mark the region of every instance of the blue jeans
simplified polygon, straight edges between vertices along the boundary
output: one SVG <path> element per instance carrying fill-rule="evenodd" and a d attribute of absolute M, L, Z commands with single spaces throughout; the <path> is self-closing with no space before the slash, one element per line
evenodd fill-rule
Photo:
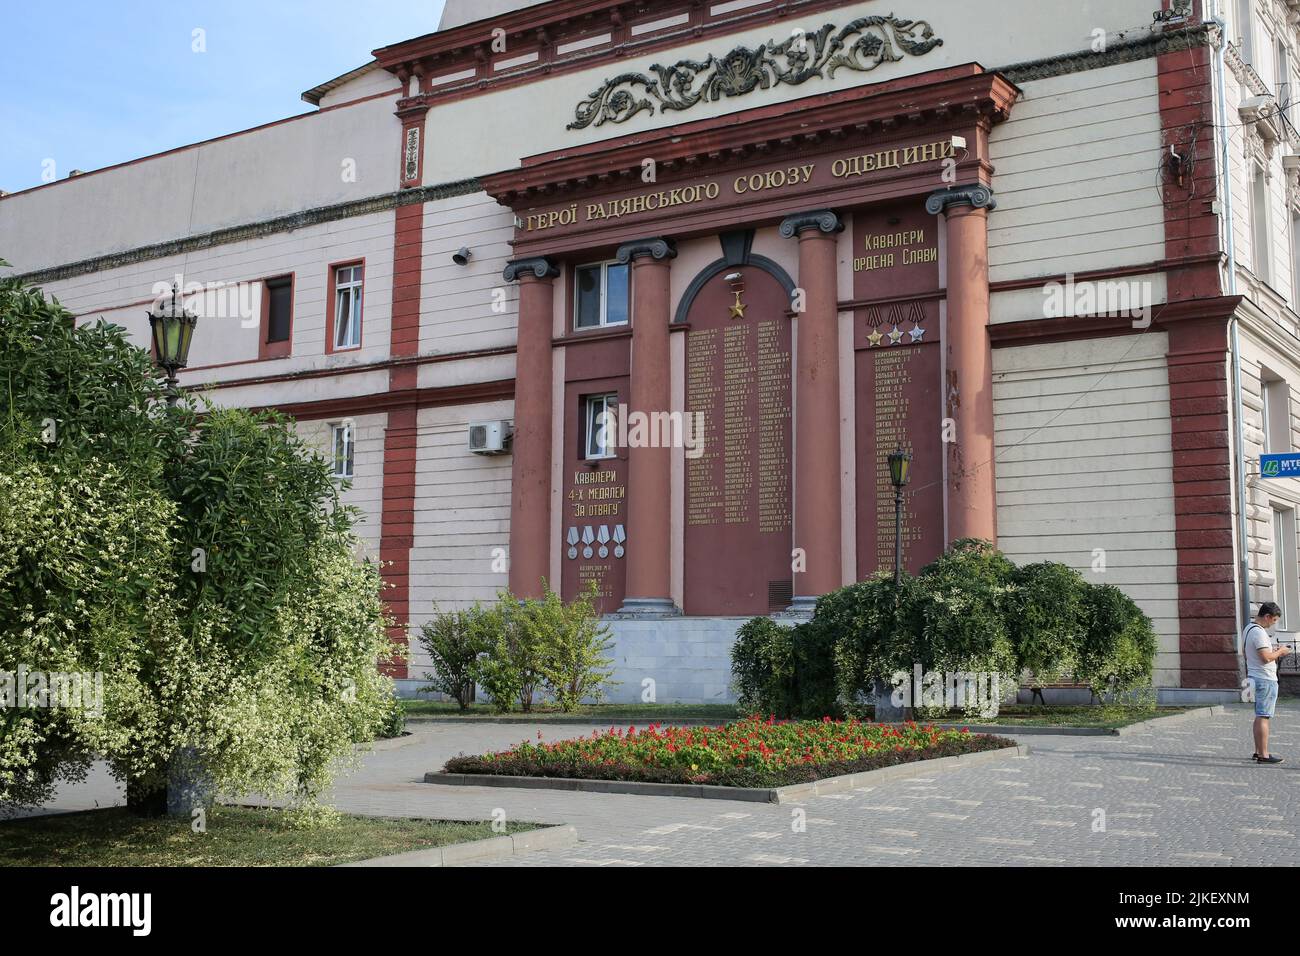
<path fill-rule="evenodd" d="M 1279 685 L 1277 681 L 1255 677 L 1251 677 L 1255 696 L 1255 717 L 1273 718 L 1278 695 Z"/>

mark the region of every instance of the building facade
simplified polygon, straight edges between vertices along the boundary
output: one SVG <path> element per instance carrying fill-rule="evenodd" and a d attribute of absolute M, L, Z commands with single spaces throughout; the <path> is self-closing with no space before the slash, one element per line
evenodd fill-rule
<path fill-rule="evenodd" d="M 182 382 L 220 404 L 283 408 L 319 444 L 362 513 L 366 552 L 384 561 L 395 616 L 417 627 L 435 611 L 551 585 L 568 597 L 593 587 L 616 638 L 616 700 L 726 701 L 734 630 L 752 615 L 798 616 L 819 595 L 893 566 L 895 516 L 884 456 L 899 446 L 914 456 L 904 513 L 904 562 L 915 571 L 958 537 L 990 538 L 1017 563 L 1056 559 L 1128 592 L 1154 621 L 1160 640 L 1156 681 L 1170 699 L 1233 694 L 1239 680 L 1235 635 L 1248 604 L 1273 597 L 1286 609 L 1283 631 L 1300 631 L 1296 480 L 1261 477 L 1258 456 L 1295 447 L 1292 385 L 1300 389 L 1300 139 L 1287 114 L 1300 60 L 1294 3 L 1100 0 L 1084 7 L 1019 0 L 998 7 L 920 0 L 895 10 L 872 0 L 449 3 L 438 32 L 379 49 L 364 66 L 303 94 L 316 112 L 0 198 L 0 254 L 85 321 L 107 318 L 147 342 L 146 307 L 179 275 L 202 317 Z M 411 692 L 428 666 L 415 646 L 401 686 Z"/>

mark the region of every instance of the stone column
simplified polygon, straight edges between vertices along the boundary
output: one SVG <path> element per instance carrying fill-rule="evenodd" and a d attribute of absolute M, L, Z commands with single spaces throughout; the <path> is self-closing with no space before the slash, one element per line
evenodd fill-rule
<path fill-rule="evenodd" d="M 549 573 L 551 521 L 553 371 L 552 367 L 553 303 L 553 279 L 560 272 L 545 256 L 509 262 L 504 271 L 505 281 L 519 281 L 519 305 L 517 338 L 514 428 L 512 443 L 512 493 L 509 559 L 509 589 L 518 598 L 542 597 L 542 583 Z M 556 590 L 560 582 L 548 582 Z"/>
<path fill-rule="evenodd" d="M 802 291 L 803 307 L 797 317 L 795 396 L 794 528 L 793 545 L 804 552 L 804 571 L 794 573 L 794 611 L 810 611 L 816 598 L 841 586 L 841 541 L 839 359 L 837 272 L 837 235 L 844 227 L 835 211 L 819 210 L 788 216 L 779 227 L 784 238 L 798 238 L 799 260 L 798 288 Z"/>
<path fill-rule="evenodd" d="M 628 448 L 629 472 L 627 515 L 627 570 L 625 599 L 619 613 L 662 615 L 680 613 L 671 599 L 670 562 L 670 536 L 671 448 L 664 444 L 659 447 L 640 446 Z M 670 319 L 670 263 L 677 253 L 671 241 L 659 237 L 625 243 L 616 251 L 619 263 L 632 263 L 631 413 L 667 413 L 671 408 L 669 330 Z"/>
<path fill-rule="evenodd" d="M 954 441 L 947 442 L 947 542 L 963 538 L 981 538 L 996 543 L 996 505 L 994 475 L 994 425 L 992 396 L 988 261 L 987 212 L 997 207 L 991 190 L 982 185 L 954 186 L 931 194 L 926 201 L 927 212 L 946 215 L 947 320 L 945 334 L 945 415 L 954 421 Z"/>

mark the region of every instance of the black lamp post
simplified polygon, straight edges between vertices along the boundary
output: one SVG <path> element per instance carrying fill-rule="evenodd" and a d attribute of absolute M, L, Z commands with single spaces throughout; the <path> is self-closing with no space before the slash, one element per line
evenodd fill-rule
<path fill-rule="evenodd" d="M 197 316 L 185 309 L 177 285 L 173 284 L 170 299 L 165 299 L 148 314 L 154 347 L 156 364 L 167 372 L 168 406 L 174 406 L 178 397 L 178 384 L 177 371 L 187 365 L 189 349 L 197 322 Z"/>
<path fill-rule="evenodd" d="M 903 496 L 903 487 L 908 483 L 911 457 L 900 448 L 888 456 L 888 462 L 891 482 L 895 491 L 895 568 L 894 577 L 896 592 L 901 583 L 902 563 L 901 520 Z"/>

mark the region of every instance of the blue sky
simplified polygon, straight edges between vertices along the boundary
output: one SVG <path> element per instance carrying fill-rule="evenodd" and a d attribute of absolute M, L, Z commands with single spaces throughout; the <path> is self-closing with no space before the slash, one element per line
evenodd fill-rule
<path fill-rule="evenodd" d="M 73 169 L 88 171 L 312 110 L 299 96 L 305 90 L 363 64 L 375 48 L 436 30 L 444 0 L 135 0 L 61 0 L 49 4 L 0 0 L 0 16 L 5 40 L 0 75 L 0 189 L 15 191 L 42 184 L 45 160 L 53 160 L 58 179 Z M 194 29 L 203 29 L 206 52 L 194 52 Z"/>

